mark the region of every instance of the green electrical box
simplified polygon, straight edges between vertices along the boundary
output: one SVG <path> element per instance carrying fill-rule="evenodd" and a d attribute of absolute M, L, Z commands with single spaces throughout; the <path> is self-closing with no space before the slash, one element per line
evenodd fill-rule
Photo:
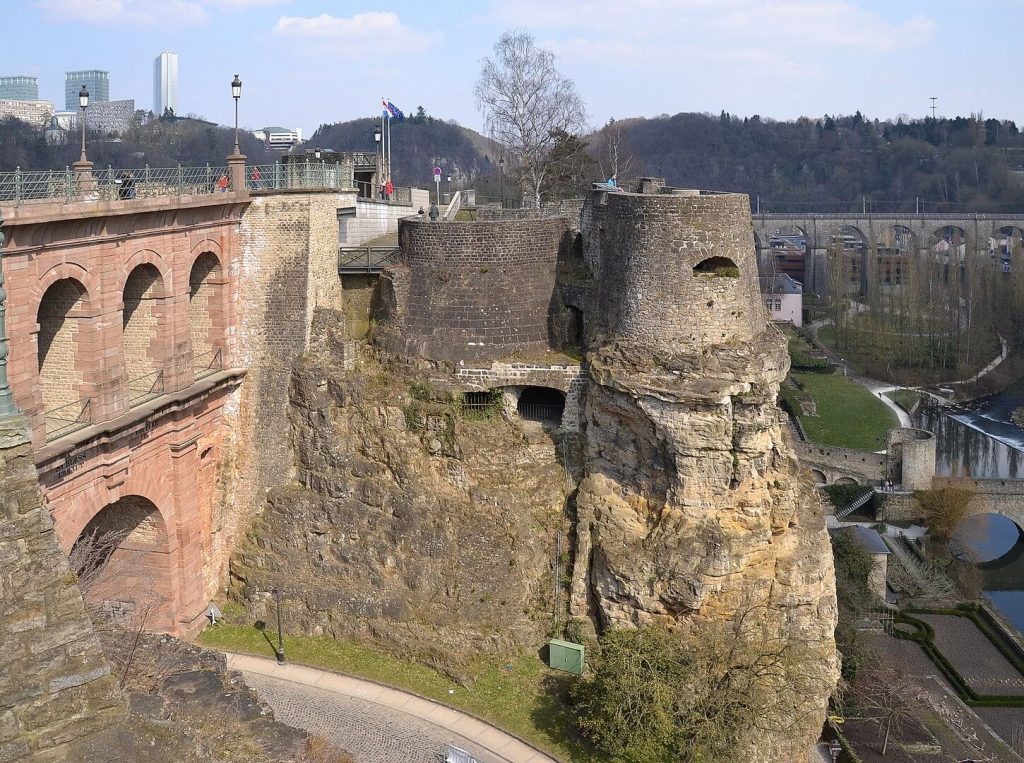
<path fill-rule="evenodd" d="M 585 646 L 558 639 L 550 639 L 549 644 L 549 667 L 578 675 L 582 675 L 584 663 Z"/>

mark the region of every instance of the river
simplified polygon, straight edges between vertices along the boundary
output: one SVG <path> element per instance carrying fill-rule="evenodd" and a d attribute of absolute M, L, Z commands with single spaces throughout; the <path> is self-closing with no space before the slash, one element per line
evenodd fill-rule
<path fill-rule="evenodd" d="M 1002 392 L 960 407 L 923 406 L 914 417 L 914 424 L 936 433 L 936 473 L 945 476 L 967 476 L 981 478 L 1024 479 L 1024 431 L 1009 420 L 1013 411 L 1024 404 L 1024 380 Z M 999 515 L 985 514 L 969 518 L 959 530 L 960 539 L 975 552 L 980 563 L 986 597 L 1024 634 L 1024 536 L 1013 522 Z"/>

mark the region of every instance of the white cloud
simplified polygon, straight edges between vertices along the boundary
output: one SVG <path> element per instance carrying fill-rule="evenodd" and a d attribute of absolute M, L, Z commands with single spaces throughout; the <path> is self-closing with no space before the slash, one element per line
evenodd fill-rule
<path fill-rule="evenodd" d="M 52 19 L 63 21 L 76 21 L 93 24 L 104 24 L 184 26 L 203 24 L 209 20 L 209 11 L 236 12 L 261 7 L 270 7 L 285 4 L 291 0 L 37 0 L 36 5 Z"/>
<path fill-rule="evenodd" d="M 280 17 L 273 31 L 280 36 L 323 42 L 336 46 L 354 46 L 346 49 L 337 48 L 339 52 L 351 53 L 355 45 L 371 50 L 387 51 L 389 56 L 425 50 L 440 42 L 440 36 L 435 33 L 427 33 L 414 30 L 402 24 L 398 15 L 392 12 L 369 12 L 356 14 L 349 18 L 331 16 L 326 13 L 316 17 Z"/>
<path fill-rule="evenodd" d="M 179 26 L 204 23 L 208 17 L 201 4 L 192 0 L 38 0 L 37 4 L 51 19 L 63 21 L 76 21 L 93 24 L 154 25 L 158 24 Z"/>

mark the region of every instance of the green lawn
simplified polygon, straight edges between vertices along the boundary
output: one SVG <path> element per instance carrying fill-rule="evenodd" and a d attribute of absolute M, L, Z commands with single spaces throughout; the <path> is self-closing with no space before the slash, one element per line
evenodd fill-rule
<path fill-rule="evenodd" d="M 874 451 L 885 447 L 887 430 L 898 425 L 897 416 L 883 403 L 872 395 L 866 388 L 845 376 L 808 373 L 794 373 L 790 375 L 804 386 L 803 391 L 788 387 L 784 393 L 794 411 L 799 412 L 799 399 L 814 399 L 816 406 L 817 416 L 800 415 L 799 419 L 809 439 L 823 444 Z"/>
<path fill-rule="evenodd" d="M 363 677 L 423 696 L 466 711 L 510 732 L 564 760 L 585 763 L 595 763 L 598 759 L 568 737 L 569 717 L 562 699 L 573 677 L 548 669 L 535 654 L 525 654 L 510 660 L 479 659 L 470 667 L 475 680 L 466 688 L 431 668 L 381 652 L 361 642 L 320 637 L 284 635 L 285 653 L 289 661 Z M 273 657 L 274 651 L 269 638 L 273 635 L 250 626 L 224 624 L 205 628 L 197 640 L 204 646 Z"/>

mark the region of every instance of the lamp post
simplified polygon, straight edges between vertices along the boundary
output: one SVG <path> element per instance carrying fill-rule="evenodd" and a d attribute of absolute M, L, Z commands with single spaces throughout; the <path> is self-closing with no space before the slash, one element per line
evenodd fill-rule
<path fill-rule="evenodd" d="M 448 188 L 447 188 L 449 200 L 451 200 L 451 190 L 452 176 L 449 172 L 449 174 L 447 174 L 447 180 Z"/>
<path fill-rule="evenodd" d="M 278 646 L 276 650 L 276 659 L 279 664 L 285 664 L 285 656 L 283 644 L 280 601 L 281 601 L 281 589 L 276 587 L 272 590 L 276 605 L 278 640 Z"/>
<path fill-rule="evenodd" d="M 82 112 L 81 149 L 81 155 L 79 161 L 83 163 L 88 161 L 86 154 L 86 124 L 86 110 L 88 106 L 89 98 L 89 93 L 87 87 L 83 84 L 79 94 L 80 107 Z"/>
<path fill-rule="evenodd" d="M 242 82 L 236 73 L 231 83 L 231 89 L 235 107 L 234 134 L 234 154 L 239 154 L 238 125 L 238 108 L 241 91 Z"/>
<path fill-rule="evenodd" d="M 834 763 L 837 761 L 838 757 L 842 750 L 842 746 L 836 738 L 830 741 L 828 749 L 833 762 Z"/>
<path fill-rule="evenodd" d="M 316 161 L 320 161 L 322 156 L 320 147 L 316 147 L 314 151 L 314 157 Z"/>
<path fill-rule="evenodd" d="M 383 156 L 382 135 L 382 131 L 380 127 L 374 126 L 375 153 L 377 157 L 377 148 L 380 147 L 380 159 L 376 181 L 378 186 L 383 186 Z M 369 198 L 375 198 L 376 189 L 370 188 Z"/>
<path fill-rule="evenodd" d="M 499 194 L 501 201 L 501 205 L 504 209 L 503 182 L 503 173 L 504 159 L 503 155 L 499 157 Z"/>

